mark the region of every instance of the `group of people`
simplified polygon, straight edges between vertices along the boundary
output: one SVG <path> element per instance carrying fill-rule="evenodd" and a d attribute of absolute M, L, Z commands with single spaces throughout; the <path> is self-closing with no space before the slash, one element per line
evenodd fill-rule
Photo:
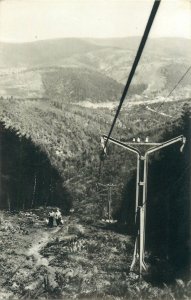
<path fill-rule="evenodd" d="M 47 222 L 49 227 L 51 227 L 58 226 L 63 224 L 62 216 L 60 210 L 58 209 L 57 208 L 54 212 L 54 210 L 50 212 L 49 213 Z"/>

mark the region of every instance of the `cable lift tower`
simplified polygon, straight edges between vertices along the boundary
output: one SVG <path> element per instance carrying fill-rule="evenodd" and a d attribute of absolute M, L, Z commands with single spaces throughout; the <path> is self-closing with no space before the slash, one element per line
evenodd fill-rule
<path fill-rule="evenodd" d="M 135 154 L 137 158 L 136 179 L 136 185 L 135 208 L 135 224 L 138 228 L 137 237 L 136 236 L 134 251 L 132 263 L 130 269 L 132 271 L 137 261 L 139 261 L 139 276 L 141 279 L 142 271 L 147 269 L 145 261 L 145 243 L 146 221 L 147 194 L 147 181 L 148 167 L 149 155 L 154 153 L 169 146 L 177 143 L 181 143 L 180 151 L 182 152 L 187 139 L 182 135 L 176 137 L 165 142 L 159 143 L 155 143 L 149 142 L 147 137 L 145 142 L 141 142 L 139 137 L 137 142 L 129 142 L 125 143 L 110 137 L 103 135 L 101 138 L 101 143 L 103 148 L 103 140 L 108 141 L 121 147 Z M 148 150 L 144 150 L 145 147 Z"/>
<path fill-rule="evenodd" d="M 99 186 L 103 187 L 106 192 L 107 190 L 107 207 L 108 221 L 109 223 L 113 223 L 112 220 L 112 216 L 111 212 L 112 206 L 111 208 L 112 204 L 112 192 L 113 188 L 117 187 L 117 185 L 111 184 L 106 184 L 98 183 Z"/>

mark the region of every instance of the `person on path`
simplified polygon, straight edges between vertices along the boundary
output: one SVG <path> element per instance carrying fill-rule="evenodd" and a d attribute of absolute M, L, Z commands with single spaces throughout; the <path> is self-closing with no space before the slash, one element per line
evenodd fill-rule
<path fill-rule="evenodd" d="M 59 209 L 58 208 L 55 214 L 55 217 L 57 225 L 58 226 L 63 224 L 62 217 L 61 213 Z"/>
<path fill-rule="evenodd" d="M 49 212 L 48 225 L 49 227 L 53 227 L 54 220 L 55 214 L 53 211 L 51 212 Z"/>

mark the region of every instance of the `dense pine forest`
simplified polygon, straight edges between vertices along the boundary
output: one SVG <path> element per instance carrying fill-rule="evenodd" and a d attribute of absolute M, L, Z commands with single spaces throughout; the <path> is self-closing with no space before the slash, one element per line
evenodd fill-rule
<path fill-rule="evenodd" d="M 1 115 L 2 126 L 11 131 L 18 143 L 34 143 L 34 148 L 32 152 L 36 152 L 35 147 L 42 152 L 40 155 L 44 155 L 46 160 L 49 160 L 52 167 L 56 169 L 64 184 L 64 188 L 68 190 L 73 198 L 77 200 L 83 198 L 84 200 L 84 195 L 91 196 L 92 189 L 99 180 L 103 183 L 112 183 L 120 185 L 119 194 L 121 193 L 121 184 L 125 184 L 126 181 L 135 167 L 134 157 L 123 150 L 119 149 L 115 146 L 109 145 L 108 151 L 109 155 L 105 162 L 100 162 L 99 158 L 101 149 L 100 142 L 100 136 L 107 133 L 112 119 L 113 112 L 107 109 L 97 109 L 83 108 L 78 105 L 65 105 L 61 108 L 55 107 L 55 103 L 48 100 L 26 100 L 13 98 L 9 100 L 5 99 L 0 101 L 2 106 Z M 142 140 L 148 135 L 154 142 L 163 140 L 164 129 L 167 125 L 170 128 L 174 126 L 179 115 L 181 118 L 181 112 L 184 101 L 180 101 L 180 104 L 172 104 L 170 109 L 168 104 L 164 104 L 166 112 L 170 111 L 173 116 L 173 107 L 178 108 L 174 110 L 174 117 L 170 118 L 160 115 L 156 115 L 144 108 L 144 105 L 125 108 L 122 112 L 117 124 L 114 134 L 116 138 L 125 141 L 131 141 L 133 137 L 141 135 Z M 33 175 L 32 182 L 35 182 L 35 171 Z M 37 161 L 42 159 L 36 157 Z M 95 201 L 92 205 L 96 205 Z M 17 149 L 18 153 L 21 151 Z M 16 162 L 19 164 L 17 158 Z M 12 109 L 10 110 L 10 104 Z"/>

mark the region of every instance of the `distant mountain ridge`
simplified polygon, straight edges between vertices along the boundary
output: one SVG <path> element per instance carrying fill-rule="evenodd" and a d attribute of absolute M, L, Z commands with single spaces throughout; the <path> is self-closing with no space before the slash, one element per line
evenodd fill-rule
<path fill-rule="evenodd" d="M 149 38 L 147 41 L 144 52 L 150 51 L 154 51 L 155 53 L 156 54 L 170 56 L 168 55 L 177 56 L 184 56 L 187 58 L 191 59 L 191 39 L 170 37 L 167 37 L 163 38 Z M 117 48 L 128 49 L 133 51 L 137 51 L 141 38 L 141 37 L 125 37 L 123 38 L 118 38 L 96 39 L 90 39 L 91 42 L 95 43 L 95 45 L 102 46 L 119 47 Z"/>
<path fill-rule="evenodd" d="M 94 102 L 107 101 L 113 101 L 121 90 L 127 79 L 131 67 L 140 41 L 140 37 L 129 37 L 127 38 L 113 38 L 103 39 L 81 38 L 69 38 L 57 39 L 15 44 L 7 43 L 0 43 L 0 95 L 5 96 L 30 97 L 37 97 L 49 94 L 52 98 L 56 97 L 63 101 L 79 101 L 87 99 Z M 191 63 L 191 40 L 179 38 L 161 38 L 157 39 L 149 39 L 145 48 L 130 88 L 129 95 L 144 95 L 148 96 L 163 95 L 167 95 L 174 85 L 184 73 Z M 175 92 L 188 97 L 191 95 L 190 82 L 191 78 L 189 73 Z M 66 81 L 70 82 L 66 88 Z M 89 71 L 90 77 L 86 76 Z"/>
<path fill-rule="evenodd" d="M 134 56 L 140 41 L 140 37 L 128 37 L 126 38 L 114 38 L 102 39 L 80 38 L 67 38 L 44 40 L 25 43 L 10 43 L 0 42 L 0 67 L 26 67 L 38 65 L 49 65 L 54 64 L 56 65 L 62 63 L 64 58 L 70 57 L 76 54 L 78 55 L 92 51 L 100 50 L 107 47 L 112 48 L 127 49 L 134 52 Z M 154 39 L 149 39 L 146 45 L 145 52 L 150 51 L 154 51 L 156 54 L 168 56 L 170 55 L 175 56 L 183 56 L 187 59 L 191 59 L 191 39 L 175 38 L 156 38 Z"/>
<path fill-rule="evenodd" d="M 25 43 L 0 43 L 0 67 L 8 67 L 12 68 L 17 67 L 30 67 L 39 66 L 60 65 L 64 59 L 72 55 L 86 52 L 94 50 L 101 47 L 92 44 L 84 40 L 80 39 L 67 38 L 67 39 L 44 40 L 40 41 Z"/>

